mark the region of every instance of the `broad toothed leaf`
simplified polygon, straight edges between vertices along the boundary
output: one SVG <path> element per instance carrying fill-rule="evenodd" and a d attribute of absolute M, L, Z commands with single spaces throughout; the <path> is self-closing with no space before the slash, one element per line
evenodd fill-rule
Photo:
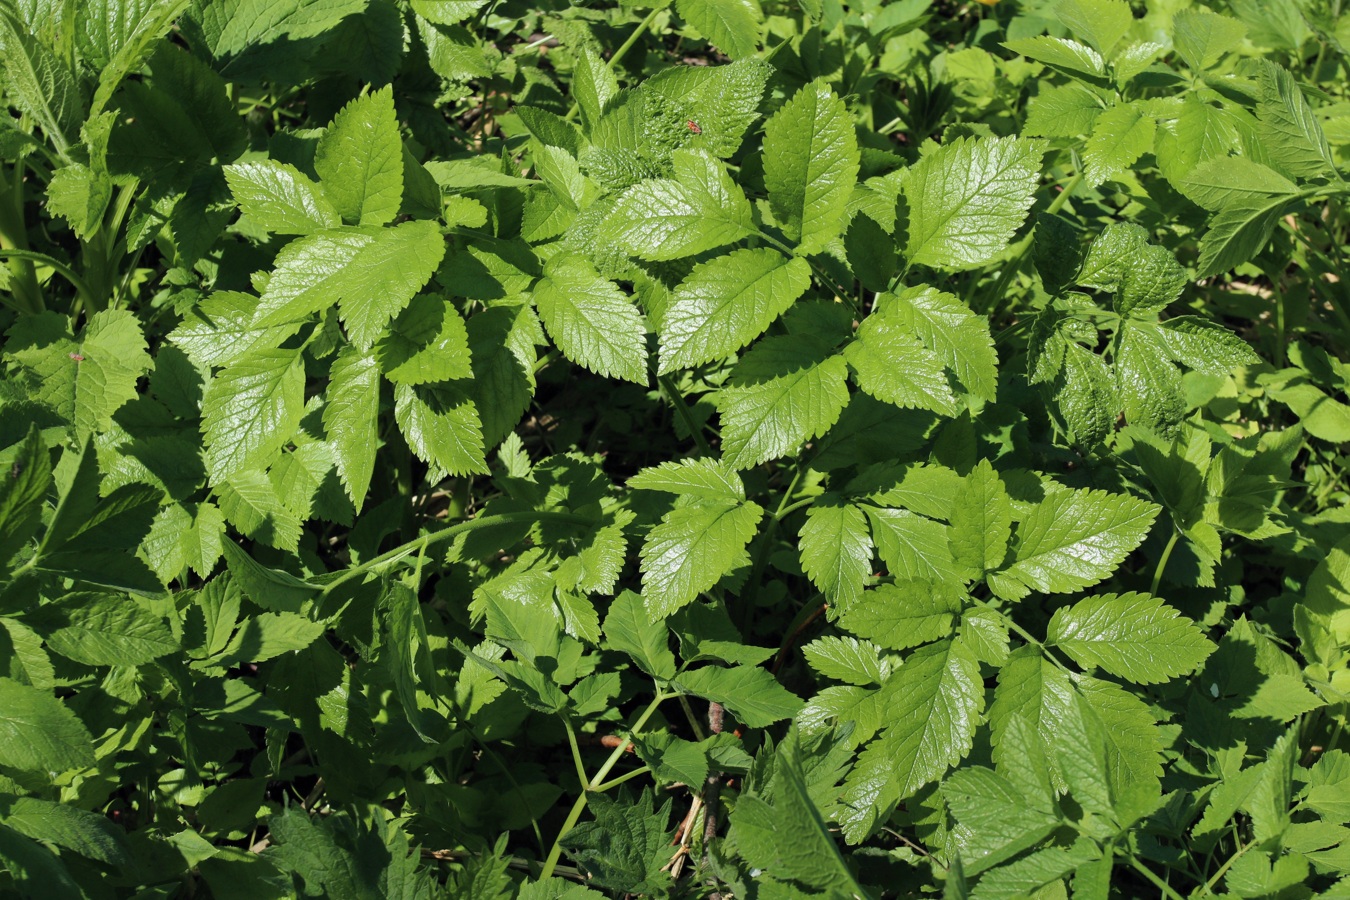
<path fill-rule="evenodd" d="M 859 153 L 853 125 L 845 106 L 822 81 L 805 86 L 769 120 L 765 127 L 765 180 L 772 208 L 790 238 L 799 242 L 798 253 L 803 256 L 819 252 L 840 234 L 847 203 L 859 173 Z"/>
<path fill-rule="evenodd" d="M 733 353 L 758 337 L 807 290 L 810 284 L 809 266 L 801 259 L 789 259 L 771 248 L 742 249 L 697 265 L 674 293 L 660 320 L 660 374 L 715 361 Z"/>
<path fill-rule="evenodd" d="M 647 383 L 646 329 L 640 313 L 629 298 L 612 282 L 601 276 L 585 258 L 575 254 L 555 256 L 546 267 L 544 277 L 533 289 L 535 305 L 547 331 L 568 359 L 600 374 L 642 384 Z"/>
<path fill-rule="evenodd" d="M 1095 595 L 1056 611 L 1047 629 L 1047 638 L 1084 666 L 1096 666 L 1114 675 L 1141 684 L 1161 682 L 1195 670 L 1215 648 L 1193 622 L 1155 597 L 1140 593 Z"/>
<path fill-rule="evenodd" d="M 980 266 L 998 254 L 1025 220 L 1038 182 L 1041 144 L 1027 139 L 1009 138 L 963 138 L 931 151 L 910 169 L 904 183 L 910 209 L 908 238 L 905 253 L 910 262 L 941 269 L 962 270 Z"/>
<path fill-rule="evenodd" d="M 711 588 L 737 565 L 748 560 L 745 548 L 756 532 L 764 510 L 756 504 L 707 501 L 676 507 L 648 534 L 641 551 L 643 594 L 649 614 L 657 618 L 663 618 L 694 601 L 700 593 Z"/>
<path fill-rule="evenodd" d="M 812 335 L 789 335 L 766 339 L 745 355 L 737 366 L 731 382 L 717 395 L 717 406 L 721 415 L 724 459 L 737 469 L 749 468 L 770 459 L 790 453 L 807 440 L 824 434 L 836 421 L 849 400 L 844 359 L 830 354 L 827 346 Z"/>
<path fill-rule="evenodd" d="M 1125 494 L 1114 494 L 1097 490 L 1058 489 L 1050 492 L 1019 525 L 1013 547 L 1013 561 L 1002 573 L 1033 589 L 1045 592 L 1072 592 L 1088 587 L 1107 578 L 1132 550 L 1142 542 L 1159 511 L 1156 505 Z"/>

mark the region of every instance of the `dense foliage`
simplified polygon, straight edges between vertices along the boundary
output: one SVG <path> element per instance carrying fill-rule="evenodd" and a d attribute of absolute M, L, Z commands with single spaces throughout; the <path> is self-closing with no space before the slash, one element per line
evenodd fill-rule
<path fill-rule="evenodd" d="M 1350 510 L 1344 449 L 1350 438 L 1349 18 L 1338 0 L 849 0 L 540 0 L 0 0 L 0 863 L 0 895 L 39 898 L 805 897 L 1350 898 Z"/>

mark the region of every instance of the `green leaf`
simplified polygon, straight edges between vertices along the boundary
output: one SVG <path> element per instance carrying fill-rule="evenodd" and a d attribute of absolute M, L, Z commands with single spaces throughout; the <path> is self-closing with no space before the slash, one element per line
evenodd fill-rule
<path fill-rule="evenodd" d="M 112 195 L 112 182 L 105 172 L 101 172 L 77 162 L 62 167 L 55 172 L 47 186 L 47 206 L 50 213 L 66 219 L 77 237 L 87 241 L 101 227 L 104 214 Z"/>
<path fill-rule="evenodd" d="M 31 797 L 18 797 L 0 806 L 0 816 L 6 826 L 30 838 L 68 850 L 83 857 L 116 867 L 134 865 L 124 832 L 104 815 L 67 804 L 53 802 Z"/>
<path fill-rule="evenodd" d="M 109 429 L 114 414 L 137 395 L 138 381 L 152 366 L 144 335 L 136 316 L 128 310 L 101 310 L 90 317 L 78 341 L 67 332 L 66 318 L 50 312 L 21 319 L 10 329 L 7 353 L 20 363 L 34 382 L 30 397 L 51 407 L 61 418 L 73 424 L 77 440 Z"/>
<path fill-rule="evenodd" d="M 1290 175 L 1303 178 L 1323 176 L 1338 177 L 1335 159 L 1317 117 L 1291 73 L 1274 62 L 1262 60 L 1258 68 L 1257 134 L 1262 146 L 1275 166 Z"/>
<path fill-rule="evenodd" d="M 836 502 L 831 503 L 817 502 L 809 508 L 799 536 L 799 547 L 802 570 L 834 606 L 846 611 L 854 607 L 863 595 L 864 584 L 870 574 L 873 546 L 865 515 L 858 506 Z"/>
<path fill-rule="evenodd" d="M 663 517 L 661 522 L 650 531 L 640 551 L 643 593 L 649 615 L 661 619 L 694 601 L 700 593 L 711 588 L 736 566 L 748 560 L 745 548 L 756 532 L 764 510 L 756 504 L 705 501 L 677 507 Z"/>
<path fill-rule="evenodd" d="M 1054 384 L 1054 398 L 1072 439 L 1076 444 L 1090 446 L 1105 441 L 1114 427 L 1119 406 L 1111 373 L 1101 357 L 1073 342 L 1065 342 L 1063 368 Z"/>
<path fill-rule="evenodd" d="M 389 229 L 354 229 L 319 233 L 292 242 L 277 256 L 277 263 L 255 312 L 254 327 L 300 321 L 337 303 L 353 344 L 363 351 L 370 348 L 393 317 L 403 310 L 430 278 L 444 255 L 445 243 L 436 224 L 426 221 L 406 222 Z"/>
<path fill-rule="evenodd" d="M 1181 103 L 1173 119 L 1160 119 L 1154 150 L 1160 171 L 1173 186 L 1184 192 L 1183 179 L 1199 165 L 1209 160 L 1227 157 L 1238 147 L 1237 118 L 1232 111 L 1209 105 L 1197 94 L 1189 94 Z"/>
<path fill-rule="evenodd" d="M 956 616 L 960 613 L 960 599 L 955 592 L 931 581 L 905 580 L 890 584 L 881 584 L 866 592 L 864 601 L 842 612 L 841 626 L 850 632 L 892 650 L 902 650 L 951 636 L 954 632 Z"/>
<path fill-rule="evenodd" d="M 942 795 L 956 820 L 965 832 L 962 849 L 967 872 L 972 875 L 1003 862 L 1039 843 L 1061 822 L 1058 815 L 1030 807 L 1027 799 L 1009 778 L 983 767 L 969 767 L 955 772 L 942 784 Z"/>
<path fill-rule="evenodd" d="M 858 897 L 866 895 L 842 855 L 821 813 L 819 801 L 813 795 L 803 763 L 804 752 L 794 735 L 779 747 L 774 757 L 772 807 L 757 795 L 741 796 L 732 815 L 730 839 L 744 860 L 765 876 L 812 887 L 824 892 L 815 896 Z M 794 894 L 798 888 L 788 888 Z"/>
<path fill-rule="evenodd" d="M 856 183 L 859 170 L 859 153 L 852 120 L 845 106 L 822 80 L 803 87 L 765 125 L 764 178 L 773 212 L 789 238 L 798 242 L 797 255 L 817 254 L 840 235 L 847 203 Z"/>
<path fill-rule="evenodd" d="M 1077 137 L 1092 132 L 1094 122 L 1103 109 L 1102 100 L 1099 95 L 1086 86 L 1077 82 L 1051 87 L 1042 86 L 1038 94 L 1029 103 L 1026 119 L 1022 130 L 1025 135 L 1044 137 Z"/>
<path fill-rule="evenodd" d="M 155 0 L 149 3 L 135 2 L 129 9 L 117 0 L 113 0 L 111 5 L 119 8 L 104 7 L 104 28 L 91 43 L 97 51 L 95 66 L 100 69 L 97 86 L 89 108 L 90 118 L 101 114 L 117 88 L 127 76 L 138 70 L 155 50 L 160 38 L 172 29 L 174 22 L 189 5 L 188 0 Z M 76 32 L 77 43 L 81 34 Z"/>
<path fill-rule="evenodd" d="M 729 384 L 717 394 L 716 404 L 721 416 L 723 456 L 736 469 L 750 468 L 771 459 L 793 453 L 804 442 L 824 434 L 836 421 L 849 400 L 846 366 L 842 357 L 830 355 L 828 346 L 811 334 L 768 337 L 740 359 Z"/>
<path fill-rule="evenodd" d="M 1237 20 L 1203 9 L 1189 8 L 1178 11 L 1173 20 L 1173 46 L 1192 69 L 1201 70 L 1210 68 L 1224 55 L 1240 45 L 1246 33 L 1246 27 Z"/>
<path fill-rule="evenodd" d="M 623 591 L 611 604 L 603 625 L 605 643 L 611 648 L 628 654 L 642 671 L 655 678 L 666 680 L 673 678 L 676 672 L 675 658 L 669 647 L 669 631 L 664 621 L 649 614 L 641 596 L 631 591 Z"/>
<path fill-rule="evenodd" d="M 660 319 L 660 374 L 719 360 L 742 348 L 761 334 L 810 287 L 809 265 L 799 258 L 788 258 L 769 248 L 741 249 L 697 265 L 674 292 Z"/>
<path fill-rule="evenodd" d="M 226 540 L 220 545 L 231 579 L 237 583 L 247 597 L 262 608 L 297 610 L 321 590 L 289 573 L 262 566 L 232 540 Z"/>
<path fill-rule="evenodd" d="M 1065 593 L 1084 589 L 1108 577 L 1130 552 L 1142 542 L 1159 510 L 1157 505 L 1127 495 L 1095 490 L 1060 489 L 1051 491 L 1019 525 L 1014 543 L 1013 563 L 1002 573 L 1035 590 L 1053 593 Z"/>
<path fill-rule="evenodd" d="M 869 642 L 850 637 L 827 636 L 818 638 L 802 647 L 803 656 L 814 670 L 824 677 L 857 685 L 880 685 L 889 673 L 889 666 L 881 661 L 879 648 Z"/>
<path fill-rule="evenodd" d="M 954 583 L 960 582 L 962 574 L 952 559 L 948 537 L 948 528 L 941 523 L 903 509 L 883 509 L 869 506 L 864 508 L 870 522 L 878 553 L 890 574 L 899 579 L 915 579 Z"/>
<path fill-rule="evenodd" d="M 743 482 L 739 474 L 723 462 L 707 458 L 695 458 L 681 461 L 667 461 L 639 472 L 627 481 L 628 488 L 659 491 L 696 497 L 701 500 L 735 503 L 743 502 L 746 498 Z"/>
<path fill-rule="evenodd" d="M 142 665 L 180 648 L 162 617 L 153 614 L 131 599 L 108 594 L 77 593 L 68 595 L 55 605 L 42 608 L 40 615 L 55 625 L 44 633 L 45 642 L 52 651 L 80 663 L 98 666 Z"/>
<path fill-rule="evenodd" d="M 1115 47 L 1135 22 L 1129 4 L 1120 0 L 1061 0 L 1055 6 L 1055 14 L 1072 32 L 1075 36 L 1086 41 L 1104 57 L 1110 58 Z"/>
<path fill-rule="evenodd" d="M 203 399 L 202 427 L 207 451 L 207 467 L 213 481 L 222 481 L 238 471 L 267 466 L 273 457 L 292 437 L 304 412 L 304 369 L 301 353 L 293 350 L 256 350 L 247 354 L 219 373 L 207 386 Z"/>
<path fill-rule="evenodd" d="M 1186 412 L 1180 374 L 1172 363 L 1166 342 L 1156 325 L 1126 321 L 1122 323 L 1116 334 L 1115 362 L 1116 392 L 1123 404 L 1127 422 L 1166 434 L 1171 432 Z"/>
<path fill-rule="evenodd" d="M 83 723 L 64 705 L 49 693 L 20 683 L 9 678 L 0 677 L 0 764 L 24 771 L 43 771 L 56 774 L 94 766 L 95 760 L 92 738 Z"/>
<path fill-rule="evenodd" d="M 1039 734 L 1046 748 L 1054 748 L 1065 731 L 1064 724 L 1071 716 L 1095 718 L 1102 726 L 1098 735 L 1114 809 L 1128 819 L 1160 794 L 1162 736 L 1147 704 L 1116 685 L 1085 676 L 1071 676 L 1043 658 L 1039 649 L 1027 646 L 1014 652 L 999 674 L 999 680 L 989 712 L 996 748 L 1008 737 L 1010 723 L 1020 717 Z M 1050 765 L 1057 778 L 1064 779 L 1058 754 L 1051 757 Z"/>
<path fill-rule="evenodd" d="M 776 681 L 767 670 L 754 666 L 736 666 L 729 668 L 711 666 L 679 674 L 672 684 L 687 693 L 720 703 L 743 723 L 752 728 L 763 728 L 794 715 L 803 707 L 802 701 Z"/>
<path fill-rule="evenodd" d="M 619 91 L 617 79 L 613 72 L 596 54 L 589 46 L 584 46 L 578 55 L 572 85 L 572 94 L 588 131 L 594 129 L 611 101 Z"/>
<path fill-rule="evenodd" d="M 676 0 L 676 11 L 706 39 L 731 59 L 740 59 L 754 54 L 760 42 L 760 25 L 762 14 L 757 0 Z"/>
<path fill-rule="evenodd" d="M 256 326 L 254 321 L 259 299 L 249 294 L 231 291 L 219 291 L 211 294 L 184 314 L 182 322 L 169 335 L 170 339 L 201 367 L 227 366 L 251 350 L 276 348 L 298 329 L 299 325 Z"/>
<path fill-rule="evenodd" d="M 333 449 L 336 468 L 349 497 L 358 511 L 362 507 L 373 473 L 378 442 L 378 419 L 380 384 L 378 367 L 371 353 L 361 353 L 349 345 L 341 350 L 330 368 L 330 377 L 323 417 L 324 429 Z"/>
<path fill-rule="evenodd" d="M 265 661 L 306 648 L 324 633 L 324 625 L 292 612 L 272 613 L 268 612 L 247 618 L 223 651 L 210 659 L 211 664 L 222 667 L 228 667 Z"/>
<path fill-rule="evenodd" d="M 980 572 L 997 569 L 1002 565 L 1011 535 L 1012 509 L 1008 494 L 999 476 L 986 459 L 982 459 L 965 479 L 965 483 L 951 510 L 949 540 L 954 562 Z"/>
<path fill-rule="evenodd" d="M 638 310 L 626 295 L 611 281 L 602 277 L 585 257 L 574 253 L 565 253 L 551 258 L 545 268 L 545 275 L 533 288 L 534 303 L 550 336 L 569 360 L 607 377 L 615 377 L 640 384 L 647 384 L 646 328 Z"/>
<path fill-rule="evenodd" d="M 1202 162 L 1181 179 L 1179 187 L 1188 199 L 1210 211 L 1219 211 L 1231 206 L 1272 201 L 1281 196 L 1292 198 L 1298 194 L 1298 186 L 1283 175 L 1267 166 L 1245 157 L 1221 156 Z"/>
<path fill-rule="evenodd" d="M 483 438 L 479 416 L 474 402 L 457 383 L 447 383 L 433 386 L 417 387 L 401 384 L 395 387 L 395 420 L 413 452 L 425 462 L 439 467 L 452 476 L 487 472 Z"/>
<path fill-rule="evenodd" d="M 1148 245 L 1136 251 L 1122 275 L 1119 292 L 1114 301 L 1115 310 L 1122 315 L 1146 319 L 1164 308 L 1179 296 L 1188 280 L 1186 272 L 1168 249 L 1154 245 Z"/>
<path fill-rule="evenodd" d="M 1163 322 L 1158 334 L 1176 360 L 1197 371 L 1213 375 L 1226 375 L 1236 368 L 1259 365 L 1263 360 L 1242 337 L 1213 321 L 1194 316 L 1180 316 Z"/>
<path fill-rule="evenodd" d="M 1056 611 L 1048 626 L 1047 639 L 1083 666 L 1101 668 L 1111 674 L 1139 684 L 1157 683 L 1195 671 L 1215 648 L 1194 623 L 1155 597 L 1140 592 L 1121 595 L 1111 594 L 1090 597 Z"/>
<path fill-rule="evenodd" d="M 905 253 L 910 263 L 951 270 L 963 270 L 981 266 L 999 254 L 1025 219 L 1038 183 L 1042 148 L 1037 142 L 1012 137 L 1004 138 L 964 138 L 945 144 L 929 153 L 909 170 L 903 186 L 910 208 L 908 238 Z"/>
<path fill-rule="evenodd" d="M 658 732 L 644 735 L 634 741 L 635 752 L 651 768 L 655 777 L 660 781 L 669 783 L 702 784 L 706 781 L 709 769 L 708 755 L 703 745 Z"/>
<path fill-rule="evenodd" d="M 1081 838 L 1069 848 L 1054 846 L 1045 848 L 987 873 L 981 878 L 975 891 L 971 894 L 972 900 L 1016 900 L 1033 895 L 1044 886 L 1057 882 L 1080 867 L 1099 859 L 1101 851 L 1094 842 L 1086 838 Z"/>
<path fill-rule="evenodd" d="M 1112 222 L 1092 241 L 1077 277 L 1078 284 L 1109 292 L 1117 290 L 1126 271 L 1148 242 L 1148 232 L 1140 226 L 1131 222 Z"/>
<path fill-rule="evenodd" d="M 391 222 L 398 214 L 403 199 L 404 181 L 402 147 L 391 87 L 387 86 L 350 102 L 340 111 L 319 141 L 315 152 L 314 167 L 321 180 L 323 191 L 338 213 L 348 222 L 366 225 L 381 225 Z"/>
<path fill-rule="evenodd" d="M 434 682 L 426 677 L 432 670 L 429 664 L 428 639 L 419 601 L 412 589 L 401 583 L 393 582 L 386 586 L 381 602 L 383 609 L 388 642 L 381 648 L 388 651 L 387 660 L 382 652 L 381 661 L 387 668 L 394 684 L 394 692 L 408 721 L 421 739 L 427 743 L 436 743 L 426 732 L 425 716 L 418 703 L 418 690 L 435 697 Z"/>
<path fill-rule="evenodd" d="M 1138 105 L 1125 103 L 1110 108 L 1097 115 L 1084 152 L 1085 170 L 1088 184 L 1094 186 L 1111 179 L 1133 165 L 1142 154 L 1152 149 L 1156 127 L 1155 119 L 1144 114 Z"/>
<path fill-rule="evenodd" d="M 78 83 L 61 58 L 40 41 L 10 9 L 0 9 L 0 48 L 3 52 L 6 95 L 24 112 L 30 116 L 62 158 L 66 158 L 70 147 L 69 137 L 77 128 L 83 114 Z"/>
<path fill-rule="evenodd" d="M 284 503 L 275 486 L 261 469 L 243 468 L 231 473 L 228 478 L 214 485 L 220 510 L 228 522 L 244 535 L 282 550 L 295 551 L 302 533 L 302 522 Z"/>
<path fill-rule="evenodd" d="M 902 408 L 923 408 L 945 415 L 955 415 L 958 409 L 957 400 L 949 385 L 942 360 L 920 343 L 900 316 L 889 312 L 890 307 L 882 307 L 863 320 L 856 333 L 856 339 L 845 348 L 843 356 L 854 372 L 859 386 L 874 397 Z"/>
<path fill-rule="evenodd" d="M 1235 201 L 1221 210 L 1211 219 L 1209 228 L 1201 242 L 1201 253 L 1196 273 L 1199 277 L 1206 278 L 1229 271 L 1254 257 L 1264 249 L 1280 220 L 1297 199 L 1280 194 Z"/>
<path fill-rule="evenodd" d="M 341 224 L 340 217 L 319 186 L 292 165 L 270 160 L 237 164 L 225 167 L 224 171 L 229 188 L 242 212 L 262 228 L 273 233 L 303 235 L 336 227 Z"/>
<path fill-rule="evenodd" d="M 656 179 L 639 182 L 621 195 L 603 226 L 602 233 L 614 241 L 626 252 L 644 259 L 659 261 L 693 256 L 732 243 L 755 233 L 750 204 L 720 162 L 702 150 L 678 150 L 671 156 L 676 179 Z"/>
<path fill-rule="evenodd" d="M 996 398 L 998 380 L 997 365 L 998 361 L 987 318 L 976 314 L 956 296 L 927 286 L 917 286 L 897 295 L 884 295 L 881 302 L 891 316 L 902 323 L 921 339 L 925 347 L 953 371 L 962 387 L 974 395 L 991 402 Z"/>
<path fill-rule="evenodd" d="M 393 383 L 415 385 L 471 378 L 472 371 L 467 329 L 463 319 L 453 304 L 446 300 L 428 296 L 415 299 L 395 320 L 386 334 L 375 345 L 375 354 L 384 375 Z"/>
<path fill-rule="evenodd" d="M 890 701 L 887 729 L 859 755 L 857 764 L 845 783 L 844 802 L 855 809 L 871 809 L 905 799 L 943 774 L 968 754 L 984 702 L 984 690 L 978 661 L 960 641 L 943 641 L 917 649 L 886 683 Z M 865 830 L 856 827 L 848 838 L 856 841 Z"/>
<path fill-rule="evenodd" d="M 669 861 L 671 843 L 667 824 L 670 817 L 670 800 L 654 811 L 653 791 L 647 789 L 636 801 L 618 802 L 598 793 L 588 802 L 596 821 L 583 823 L 568 831 L 561 842 L 593 883 L 616 892 L 654 894 L 668 890 L 671 878 L 661 867 Z"/>
<path fill-rule="evenodd" d="M 576 160 L 571 153 L 561 148 L 544 145 L 535 148 L 533 153 L 534 171 L 547 186 L 554 197 L 569 209 L 577 209 L 584 200 L 585 188 L 585 179 Z"/>
<path fill-rule="evenodd" d="M 12 463 L 0 475 L 0 570 L 23 547 L 33 538 L 41 521 L 47 494 L 53 483 L 51 459 L 37 426 L 33 425 L 20 445 Z"/>
<path fill-rule="evenodd" d="M 1105 65 L 1101 56 L 1095 50 L 1075 40 L 1042 35 L 1033 37 L 1016 39 L 1004 42 L 1003 46 L 1014 52 L 1074 76 L 1084 76 L 1090 81 L 1101 81 L 1105 71 Z"/>

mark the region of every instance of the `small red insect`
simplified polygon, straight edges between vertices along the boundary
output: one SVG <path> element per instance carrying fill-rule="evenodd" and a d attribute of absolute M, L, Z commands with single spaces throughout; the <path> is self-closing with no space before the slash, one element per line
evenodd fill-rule
<path fill-rule="evenodd" d="M 67 355 L 74 361 L 81 362 L 85 360 L 85 356 L 74 352 L 72 352 Z"/>
<path fill-rule="evenodd" d="M 687 120 L 687 126 L 690 131 L 695 134 L 702 134 L 702 129 L 694 120 Z"/>

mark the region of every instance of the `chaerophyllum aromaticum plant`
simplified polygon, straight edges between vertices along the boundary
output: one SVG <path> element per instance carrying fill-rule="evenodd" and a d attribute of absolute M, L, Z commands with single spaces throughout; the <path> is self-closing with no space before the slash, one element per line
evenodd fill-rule
<path fill-rule="evenodd" d="M 1301 898 L 1350 896 L 1350 622 L 1348 189 L 1350 12 L 1337 0 L 686 1 L 575 5 L 453 0 L 0 0 L 0 895 L 21 897 L 450 898 Z"/>

